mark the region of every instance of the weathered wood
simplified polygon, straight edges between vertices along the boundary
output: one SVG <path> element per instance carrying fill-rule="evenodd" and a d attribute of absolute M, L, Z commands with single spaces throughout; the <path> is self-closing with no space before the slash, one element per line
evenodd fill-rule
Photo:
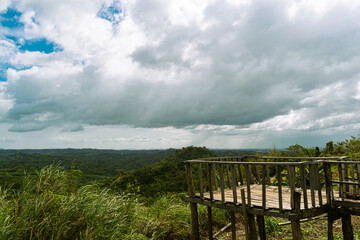
<path fill-rule="evenodd" d="M 225 193 L 224 191 L 225 187 L 224 172 L 223 165 L 221 165 L 219 166 L 220 176 L 220 182 L 221 196 L 222 202 L 225 202 Z"/>
<path fill-rule="evenodd" d="M 262 215 L 256 215 L 256 218 L 258 226 L 259 232 L 260 240 L 266 240 L 265 223 L 264 216 Z"/>
<path fill-rule="evenodd" d="M 213 235 L 213 239 L 217 238 L 217 237 L 223 233 L 233 225 L 230 223 L 228 224 L 222 228 L 216 233 Z"/>
<path fill-rule="evenodd" d="M 245 185 L 244 184 L 241 168 L 241 165 L 238 164 L 237 167 L 238 167 L 238 171 L 240 183 L 241 185 Z"/>
<path fill-rule="evenodd" d="M 236 224 L 235 213 L 234 211 L 230 211 L 231 224 L 232 236 L 232 240 L 236 240 Z"/>
<path fill-rule="evenodd" d="M 206 165 L 207 174 L 208 188 L 210 195 L 210 200 L 212 201 L 214 199 L 213 192 L 212 177 L 212 170 L 211 163 L 210 163 Z"/>
<path fill-rule="evenodd" d="M 342 217 L 342 226 L 343 236 L 344 240 L 353 240 L 353 230 L 351 222 L 351 215 L 349 214 L 344 214 Z"/>
<path fill-rule="evenodd" d="M 316 217 L 315 217 L 303 219 L 300 220 L 301 223 L 306 222 L 318 220 L 325 220 L 329 218 L 326 216 L 318 216 Z M 283 226 L 292 224 L 291 223 L 291 221 L 286 221 L 288 222 L 283 222 L 276 224 L 279 226 Z"/>
<path fill-rule="evenodd" d="M 350 168 L 351 180 L 352 182 L 356 182 L 355 181 L 354 165 L 352 164 L 350 164 Z M 356 185 L 353 185 L 352 188 L 352 196 L 354 196 L 355 198 L 356 194 Z"/>
<path fill-rule="evenodd" d="M 333 231 L 333 222 L 332 215 L 331 211 L 329 211 L 327 221 L 328 219 L 328 240 L 334 240 Z"/>
<path fill-rule="evenodd" d="M 262 165 L 262 208 L 265 209 L 266 209 L 266 172 L 265 165 Z"/>
<path fill-rule="evenodd" d="M 344 182 L 345 181 L 349 180 L 348 171 L 348 165 L 347 163 L 345 164 L 346 163 L 342 164 L 343 178 Z M 346 194 L 347 193 L 349 193 L 349 187 L 348 185 L 344 185 Z M 346 195 L 345 196 L 346 198 Z"/>
<path fill-rule="evenodd" d="M 235 204 L 237 203 L 237 190 L 236 177 L 236 173 L 235 164 L 231 165 L 232 181 L 233 198 L 234 205 Z"/>
<path fill-rule="evenodd" d="M 256 178 L 259 185 L 261 183 L 261 179 L 260 175 L 259 166 L 258 165 L 254 165 L 256 173 Z"/>
<path fill-rule="evenodd" d="M 315 182 L 316 182 L 314 170 L 314 165 L 309 165 L 309 171 L 310 185 L 311 197 L 311 201 L 312 207 L 316 207 L 315 200 Z"/>
<path fill-rule="evenodd" d="M 226 168 L 226 172 L 227 178 L 228 188 L 231 188 L 231 184 L 230 175 L 229 166 L 227 163 Z"/>
<path fill-rule="evenodd" d="M 344 181 L 343 177 L 342 164 L 338 164 L 337 166 L 339 167 L 337 168 L 338 170 L 340 184 L 339 182 L 339 196 L 343 201 L 345 196 L 345 191 L 344 187 L 342 183 Z"/>
<path fill-rule="evenodd" d="M 251 196 L 250 183 L 251 185 L 250 180 L 250 176 L 249 165 L 245 165 L 246 178 L 247 192 L 247 202 L 250 207 L 251 205 Z"/>
<path fill-rule="evenodd" d="M 199 186 L 200 197 L 203 199 L 204 197 L 204 193 L 203 195 L 204 191 L 203 183 L 202 170 L 202 165 L 201 163 L 197 163 L 198 168 L 198 172 Z"/>
<path fill-rule="evenodd" d="M 278 165 L 276 167 L 276 172 L 278 183 L 278 197 L 279 207 L 279 211 L 281 212 L 283 211 L 282 196 L 282 182 L 281 171 L 281 167 L 282 166 Z"/>
<path fill-rule="evenodd" d="M 246 239 L 249 240 L 250 236 L 249 231 L 248 221 L 247 214 L 246 202 L 245 197 L 245 190 L 243 189 L 241 189 L 241 193 L 242 209 L 242 213 L 244 221 L 245 229 Z"/>
<path fill-rule="evenodd" d="M 247 215 L 248 220 L 249 230 L 249 240 L 257 240 L 257 235 L 255 219 L 254 214 L 252 214 L 248 212 L 248 217 Z"/>
<path fill-rule="evenodd" d="M 217 178 L 216 171 L 216 165 L 214 164 L 212 164 L 212 168 L 213 180 L 214 189 L 217 190 L 218 188 Z"/>
<path fill-rule="evenodd" d="M 328 240 L 332 240 L 334 239 L 333 234 L 333 223 L 331 207 L 332 207 L 332 192 L 331 173 L 331 165 L 327 163 L 324 163 L 324 173 L 325 181 L 326 195 L 326 199 L 328 206 L 329 204 L 330 209 L 328 213 L 328 219 L 327 217 L 328 223 Z"/>
<path fill-rule="evenodd" d="M 251 162 L 255 159 L 251 157 L 248 162 L 239 162 L 239 159 L 225 158 L 227 162 L 202 160 L 190 161 L 185 161 L 186 175 L 189 196 L 184 199 L 190 203 L 192 225 L 190 239 L 199 239 L 199 229 L 197 204 L 208 206 L 208 224 L 209 238 L 213 237 L 212 218 L 212 207 L 224 209 L 235 212 L 244 211 L 247 221 L 249 239 L 256 239 L 255 215 L 257 219 L 261 240 L 266 238 L 260 234 L 264 226 L 262 222 L 264 216 L 275 216 L 289 219 L 291 222 L 294 239 L 302 239 L 300 227 L 300 222 L 319 216 L 319 214 L 328 213 L 328 239 L 333 239 L 333 216 L 342 215 L 344 239 L 352 239 L 352 230 L 350 214 L 360 214 L 360 201 L 355 199 L 360 193 L 360 161 L 347 160 L 343 161 L 320 160 L 311 162 L 282 162 Z M 271 186 L 270 176 L 269 174 L 271 167 L 275 167 L 276 172 L 277 186 Z M 288 183 L 282 181 L 281 168 L 287 168 Z M 195 188 L 199 192 L 195 194 L 194 180 L 192 176 L 194 169 L 200 183 Z M 322 176 L 320 176 L 320 164 L 323 164 L 325 183 L 324 192 L 322 186 Z M 339 174 L 335 174 L 332 178 L 331 166 L 337 165 Z M 300 177 L 295 174 L 296 166 L 300 171 Z M 338 184 L 340 193 L 339 198 L 334 196 L 337 192 Z M 253 184 L 252 176 L 257 178 L 257 184 Z M 309 178 L 307 179 L 307 166 L 309 166 Z M 264 160 L 266 158 L 254 158 L 258 161 Z M 246 186 L 238 183 L 246 181 Z M 228 181 L 228 188 L 226 188 L 226 177 Z M 310 180 L 309 189 L 306 183 Z M 242 200 L 239 204 L 240 192 Z M 241 165 L 245 165 L 243 171 Z M 301 187 L 301 190 L 296 187 Z"/>
<path fill-rule="evenodd" d="M 303 238 L 301 231 L 300 222 L 300 220 L 293 220 L 295 221 L 291 221 L 292 232 L 293 240 L 302 240 Z M 294 202 L 293 207 L 294 205 L 293 211 L 295 214 L 299 214 L 300 212 L 301 194 L 299 191 L 293 191 L 293 200 Z"/>
<path fill-rule="evenodd" d="M 200 240 L 199 228 L 198 219 L 197 204 L 192 202 L 190 203 L 191 217 L 191 222 L 192 226 L 191 233 L 191 240 Z M 195 191 L 192 174 L 192 171 L 190 163 L 186 163 L 185 165 L 186 175 L 188 187 L 188 193 L 190 197 L 194 197 L 195 195 Z"/>
<path fill-rule="evenodd" d="M 291 204 L 291 208 L 294 208 L 294 201 L 293 196 L 294 196 L 293 192 L 295 191 L 295 166 L 289 166 L 288 164 L 287 168 L 288 172 L 288 180 L 291 191 L 291 195 L 290 193 L 291 198 L 290 200 Z"/>
<path fill-rule="evenodd" d="M 308 209 L 308 205 L 307 192 L 306 175 L 305 165 L 300 165 L 300 175 L 301 187 L 303 191 L 303 197 L 304 205 L 305 209 Z"/>
<path fill-rule="evenodd" d="M 314 169 L 316 176 L 316 188 L 318 192 L 319 206 L 323 205 L 322 196 L 321 190 L 322 191 L 321 187 L 320 176 L 318 164 L 316 164 L 315 166 L 314 164 Z"/>
<path fill-rule="evenodd" d="M 265 168 L 267 179 L 267 184 L 270 185 L 271 185 L 270 173 L 269 166 L 270 165 L 262 165 L 266 167 Z M 263 159 L 265 160 L 266 163 L 267 161 L 267 159 Z"/>
<path fill-rule="evenodd" d="M 357 188 L 357 192 L 356 193 L 357 197 L 360 196 L 360 164 L 356 164 L 356 169 L 355 167 L 356 171 L 356 174 L 359 185 Z"/>
<path fill-rule="evenodd" d="M 207 207 L 208 219 L 208 230 L 209 240 L 213 240 L 213 231 L 212 216 L 212 209 L 211 207 Z"/>

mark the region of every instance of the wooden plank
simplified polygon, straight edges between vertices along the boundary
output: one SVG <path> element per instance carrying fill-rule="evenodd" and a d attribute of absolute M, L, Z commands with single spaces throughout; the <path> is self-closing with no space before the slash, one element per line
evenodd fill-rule
<path fill-rule="evenodd" d="M 314 169 L 316 176 L 316 188 L 318 192 L 318 197 L 320 207 L 321 206 L 323 205 L 321 188 L 320 175 L 318 164 L 316 164 L 315 166 L 314 164 Z"/>
<path fill-rule="evenodd" d="M 353 240 L 354 238 L 353 234 L 353 230 L 351 222 L 351 215 L 349 214 L 344 214 L 342 217 L 342 226 L 343 236 L 344 240 Z"/>
<path fill-rule="evenodd" d="M 262 215 L 256 215 L 257 222 L 258 224 L 259 234 L 260 236 L 260 240 L 266 240 L 265 223 L 264 216 Z"/>
<path fill-rule="evenodd" d="M 267 179 L 267 184 L 270 185 L 271 185 L 270 173 L 269 166 L 267 165 L 262 165 L 265 166 Z M 267 159 L 265 159 L 265 162 L 267 162 Z"/>
<path fill-rule="evenodd" d="M 282 196 L 282 182 L 281 171 L 281 167 L 282 166 L 278 165 L 276 167 L 276 172 L 278 183 L 278 197 L 279 207 L 279 211 L 281 212 L 283 211 Z"/>
<path fill-rule="evenodd" d="M 198 172 L 199 186 L 200 197 L 203 199 L 204 197 L 204 189 L 203 184 L 202 169 L 202 165 L 201 163 L 197 163 L 198 168 Z"/>
<path fill-rule="evenodd" d="M 340 183 L 344 185 L 359 186 L 360 184 L 359 182 L 355 182 L 345 181 L 332 180 L 331 182 L 333 183 L 337 183 L 340 184 Z"/>
<path fill-rule="evenodd" d="M 355 178 L 354 165 L 352 164 L 350 164 L 350 169 L 351 179 L 352 177 L 351 181 L 355 182 Z M 353 185 L 352 188 L 352 194 L 355 198 L 356 194 L 356 185 Z"/>
<path fill-rule="evenodd" d="M 212 208 L 208 206 L 207 208 L 208 218 L 208 230 L 209 240 L 213 240 L 213 231 L 212 216 Z"/>
<path fill-rule="evenodd" d="M 191 240 L 200 240 L 200 236 L 199 229 L 198 219 L 197 204 L 192 202 L 190 203 L 191 217 L 191 222 L 192 226 L 191 233 Z M 192 171 L 190 163 L 186 163 L 185 165 L 186 175 L 188 186 L 188 192 L 190 197 L 194 197 L 195 195 L 195 191 L 192 174 Z"/>
<path fill-rule="evenodd" d="M 360 195 L 360 175 L 359 177 L 360 171 L 360 164 L 356 164 L 356 169 L 355 167 L 356 171 L 356 174 L 359 185 L 359 187 L 357 187 L 357 191 L 356 194 L 358 198 Z"/>
<path fill-rule="evenodd" d="M 302 240 L 303 238 L 301 231 L 300 224 L 300 220 L 293 220 L 295 221 L 291 221 L 291 225 L 292 231 L 293 240 Z M 293 211 L 295 214 L 299 214 L 300 212 L 301 194 L 299 191 L 293 191 L 293 197 L 294 205 L 293 203 L 294 208 Z"/>
<path fill-rule="evenodd" d="M 257 165 L 253 165 L 255 168 L 256 174 L 256 178 L 259 185 L 261 183 L 261 179 L 260 175 L 259 166 Z"/>
<path fill-rule="evenodd" d="M 342 171 L 343 175 L 341 176 L 343 176 L 343 180 L 346 181 L 349 179 L 348 176 L 348 165 L 349 164 L 346 163 L 342 164 Z M 344 186 L 345 192 L 345 196 L 343 197 L 346 197 L 346 195 L 349 191 L 349 186 L 345 185 Z"/>
<path fill-rule="evenodd" d="M 247 215 L 246 201 L 245 198 L 245 190 L 243 189 L 241 189 L 241 193 L 242 207 L 242 211 L 243 217 L 245 228 L 246 240 L 249 240 L 250 237 L 249 230 Z"/>
<path fill-rule="evenodd" d="M 303 191 L 303 197 L 304 205 L 305 209 L 308 209 L 308 200 L 307 193 L 306 174 L 305 165 L 300 165 L 300 175 L 301 187 Z"/>
<path fill-rule="evenodd" d="M 236 240 L 236 224 L 235 217 L 235 213 L 234 211 L 230 211 L 231 221 L 232 236 L 232 240 Z"/>
<path fill-rule="evenodd" d="M 231 188 L 231 182 L 230 177 L 229 164 L 227 164 L 226 167 L 226 174 L 227 178 L 228 188 Z"/>
<path fill-rule="evenodd" d="M 265 209 L 266 209 L 266 174 L 267 176 L 266 172 L 265 165 L 262 165 L 262 208 Z"/>
<path fill-rule="evenodd" d="M 247 201 L 250 208 L 251 204 L 251 196 L 250 183 L 251 185 L 250 180 L 250 176 L 249 165 L 245 165 L 246 182 L 247 188 Z"/>
<path fill-rule="evenodd" d="M 222 202 L 225 202 L 226 198 L 225 200 L 225 195 L 224 191 L 225 187 L 224 172 L 223 165 L 221 165 L 219 166 L 220 176 L 220 184 L 221 194 L 221 198 Z"/>
<path fill-rule="evenodd" d="M 213 192 L 212 177 L 212 170 L 211 163 L 208 163 L 206 166 L 207 174 L 208 188 L 210 195 L 210 200 L 212 201 L 214 199 Z"/>
<path fill-rule="evenodd" d="M 289 186 L 291 190 L 291 196 L 290 194 L 291 198 L 290 200 L 291 204 L 291 208 L 294 208 L 293 203 L 294 203 L 293 194 L 294 196 L 293 192 L 295 191 L 295 166 L 289 166 L 288 164 L 287 168 L 288 172 L 288 178 Z"/>
<path fill-rule="evenodd" d="M 231 166 L 232 182 L 233 197 L 233 201 L 235 205 L 237 202 L 237 190 L 236 177 L 236 173 L 235 164 L 232 164 Z"/>
<path fill-rule="evenodd" d="M 249 230 L 249 240 L 257 240 L 257 234 L 255 220 L 254 214 L 252 214 L 248 212 L 248 217 L 247 215 L 248 220 Z"/>
<path fill-rule="evenodd" d="M 240 183 L 241 185 L 245 185 L 244 184 L 241 168 L 241 165 L 239 164 L 236 166 L 238 167 L 238 171 Z"/>
<path fill-rule="evenodd" d="M 316 207 L 315 198 L 315 182 L 316 182 L 314 170 L 314 165 L 309 165 L 309 171 L 310 183 L 311 199 L 312 207 Z"/>
<path fill-rule="evenodd" d="M 342 164 L 338 164 L 338 169 L 337 167 L 338 171 L 340 184 L 339 185 L 339 197 L 343 200 L 344 200 L 345 194 L 344 187 L 342 183 L 344 181 L 343 177 Z"/>
<path fill-rule="evenodd" d="M 212 164 L 212 168 L 213 180 L 214 189 L 217 190 L 218 188 L 217 177 L 216 172 L 217 174 L 216 168 L 216 164 Z"/>

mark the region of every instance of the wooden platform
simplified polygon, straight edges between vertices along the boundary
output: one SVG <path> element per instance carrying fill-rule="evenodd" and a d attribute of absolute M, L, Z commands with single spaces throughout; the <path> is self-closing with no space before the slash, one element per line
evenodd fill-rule
<path fill-rule="evenodd" d="M 267 209 L 274 209 L 279 210 L 279 201 L 278 186 L 266 186 L 266 203 Z M 263 205 L 262 200 L 262 185 L 252 184 L 250 188 L 251 188 L 251 207 L 257 207 L 262 208 Z M 282 187 L 282 202 L 284 211 L 291 210 L 291 189 L 288 187 Z M 314 198 L 315 200 L 314 205 L 312 205 L 311 195 L 311 191 L 307 190 L 308 208 L 312 208 L 319 207 L 323 205 L 326 198 L 326 192 L 322 190 L 322 202 L 320 202 L 318 194 L 315 194 Z M 233 194 L 233 189 L 225 189 L 225 203 L 234 203 Z M 247 194 L 247 186 L 237 186 L 237 193 L 238 204 L 241 204 L 241 197 L 240 193 L 241 189 L 245 189 L 245 197 Z M 221 202 L 221 190 L 217 191 L 214 191 L 214 200 L 220 202 Z M 301 210 L 305 210 L 304 198 L 301 198 L 301 204 L 300 206 Z M 204 195 L 205 200 L 210 200 L 210 194 L 207 191 Z M 246 199 L 246 204 L 248 204 L 247 196 Z M 196 194 L 197 198 L 201 195 Z"/>
<path fill-rule="evenodd" d="M 279 157 L 241 156 L 239 157 L 225 157 L 189 160 L 185 161 L 186 176 L 188 187 L 188 195 L 184 197 L 190 204 L 192 227 L 190 237 L 196 240 L 200 239 L 197 204 L 207 206 L 208 218 L 208 233 L 209 239 L 213 240 L 212 223 L 212 212 L 211 208 L 215 207 L 229 211 L 231 223 L 232 239 L 236 239 L 235 212 L 243 214 L 244 223 L 247 239 L 256 240 L 258 232 L 262 240 L 266 239 L 264 216 L 279 217 L 287 219 L 291 222 L 293 240 L 303 240 L 300 225 L 300 219 L 309 219 L 327 213 L 328 223 L 328 239 L 333 240 L 333 223 L 338 217 L 342 219 L 343 236 L 345 240 L 353 240 L 353 232 L 351 222 L 351 214 L 360 215 L 360 160 L 343 157 L 293 158 Z M 258 225 L 258 231 L 255 225 L 256 221 Z"/>

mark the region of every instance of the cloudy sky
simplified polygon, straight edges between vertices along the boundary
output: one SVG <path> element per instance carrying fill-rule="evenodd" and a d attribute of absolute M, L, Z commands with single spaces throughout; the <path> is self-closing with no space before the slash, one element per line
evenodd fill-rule
<path fill-rule="evenodd" d="M 340 141 L 360 133 L 360 8 L 358 1 L 306 0 L 238 0 L 177 0 L 0 0 L 0 148 L 53 148 L 80 147 L 121 149 L 176 148 L 190 145 L 205 146 L 212 148 L 282 148 L 296 143 L 307 147 L 324 146 L 327 141 Z"/>

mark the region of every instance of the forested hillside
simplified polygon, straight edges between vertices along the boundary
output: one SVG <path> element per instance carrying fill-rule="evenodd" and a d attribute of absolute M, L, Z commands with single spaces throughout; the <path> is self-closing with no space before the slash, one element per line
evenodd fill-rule
<path fill-rule="evenodd" d="M 108 177 L 120 174 L 125 171 L 134 170 L 160 161 L 176 151 L 174 149 L 162 150 L 106 150 L 84 149 L 68 149 L 58 150 L 0 150 L 0 185 L 12 185 L 13 188 L 18 188 L 21 183 L 21 178 L 25 172 L 32 174 L 44 167 L 51 165 L 61 166 L 68 170 L 72 168 L 80 171 L 82 176 L 78 181 L 85 183 L 97 180 L 102 180 Z"/>

